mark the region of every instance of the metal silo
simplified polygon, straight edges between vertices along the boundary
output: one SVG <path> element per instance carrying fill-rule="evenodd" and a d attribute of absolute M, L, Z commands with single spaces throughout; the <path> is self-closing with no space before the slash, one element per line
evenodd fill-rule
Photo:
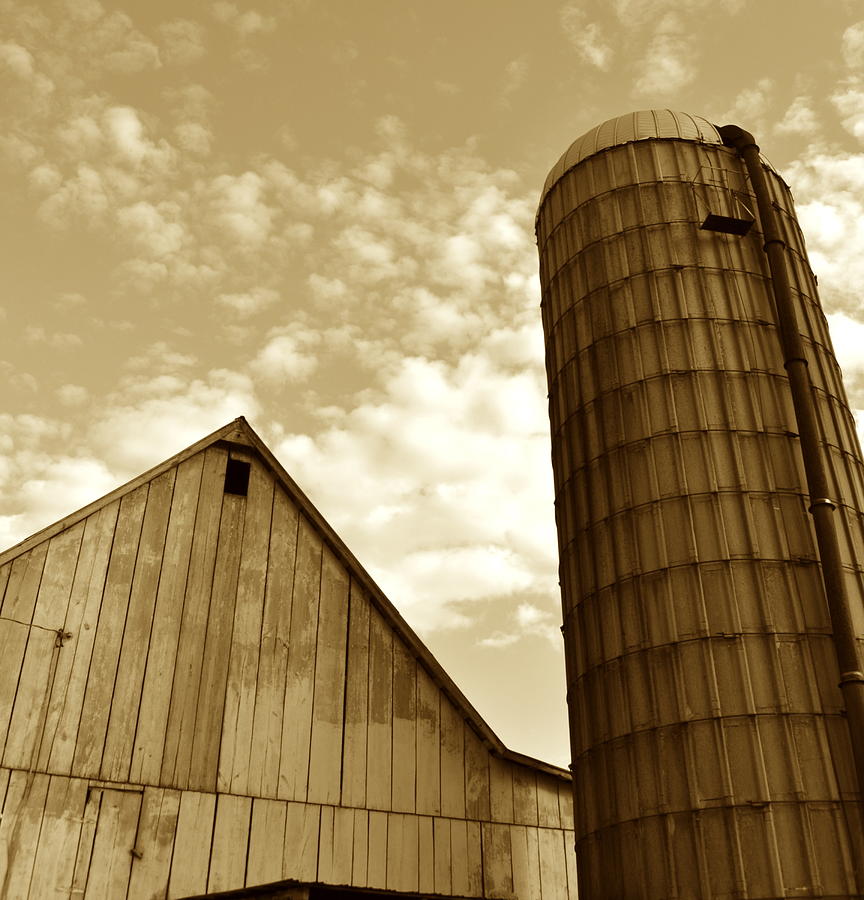
<path fill-rule="evenodd" d="M 856 647 L 863 637 L 864 469 L 854 427 L 788 187 L 764 160 L 748 173 L 741 140 L 701 118 L 665 110 L 635 112 L 603 123 L 575 142 L 553 168 L 546 182 L 537 218 L 566 652 L 580 890 L 586 899 L 864 897 L 864 843 L 853 736 L 862 682 Z M 845 609 L 846 645 L 837 618 L 841 602 L 823 587 L 819 517 L 834 510 L 838 566 L 833 569 Z M 797 327 L 778 328 L 778 266 L 784 270 Z M 824 489 L 801 454 L 808 427 L 823 468 Z M 787 369 L 807 379 L 804 399 L 793 401 Z M 762 171 L 768 200 L 753 195 Z M 816 412 L 801 425 L 801 402 Z"/>

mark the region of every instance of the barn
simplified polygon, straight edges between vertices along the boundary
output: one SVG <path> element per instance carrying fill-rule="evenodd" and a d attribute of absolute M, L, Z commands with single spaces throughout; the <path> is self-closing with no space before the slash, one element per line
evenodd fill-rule
<path fill-rule="evenodd" d="M 0 804 L 0 896 L 12 898 L 354 897 L 381 896 L 564 900 L 576 897 L 571 781 L 567 771 L 507 750 L 245 420 L 241 417 L 108 495 L 0 554 Z"/>

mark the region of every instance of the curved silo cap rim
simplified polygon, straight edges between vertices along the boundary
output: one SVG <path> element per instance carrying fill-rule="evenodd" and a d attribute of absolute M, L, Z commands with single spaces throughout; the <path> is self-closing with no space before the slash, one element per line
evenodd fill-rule
<path fill-rule="evenodd" d="M 724 146 L 717 127 L 704 117 L 667 109 L 652 109 L 632 112 L 606 121 L 593 128 L 575 140 L 552 168 L 546 180 L 539 202 L 540 207 L 551 189 L 566 172 L 586 159 L 606 149 L 642 140 L 682 140 Z"/>

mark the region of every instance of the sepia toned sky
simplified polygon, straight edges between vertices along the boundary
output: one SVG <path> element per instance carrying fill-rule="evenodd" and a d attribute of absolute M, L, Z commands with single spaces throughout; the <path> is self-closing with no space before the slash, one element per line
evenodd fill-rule
<path fill-rule="evenodd" d="M 533 218 L 544 176 L 572 140 L 604 119 L 640 108 L 671 107 L 748 128 L 793 188 L 853 407 L 864 407 L 864 4 L 847 0 L 797 4 L 772 0 L 627 0 L 513 3 L 496 0 L 286 0 L 100 3 L 96 0 L 0 0 L 0 348 L 0 549 L 98 497 L 240 414 L 245 415 L 506 743 L 514 749 L 566 765 L 568 756 L 547 412 Z"/>

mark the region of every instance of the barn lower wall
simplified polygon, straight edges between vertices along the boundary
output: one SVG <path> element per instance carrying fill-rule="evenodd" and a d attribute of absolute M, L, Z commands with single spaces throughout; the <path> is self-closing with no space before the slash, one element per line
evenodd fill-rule
<path fill-rule="evenodd" d="M 572 830 L 408 814 L 270 799 L 223 793 L 208 793 L 85 779 L 0 768 L 0 795 L 4 799 L 0 821 L 0 870 L 4 871 L 0 896 L 22 898 L 175 898 L 267 884 L 285 879 L 374 889 L 471 897 L 564 900 L 576 896 Z"/>

